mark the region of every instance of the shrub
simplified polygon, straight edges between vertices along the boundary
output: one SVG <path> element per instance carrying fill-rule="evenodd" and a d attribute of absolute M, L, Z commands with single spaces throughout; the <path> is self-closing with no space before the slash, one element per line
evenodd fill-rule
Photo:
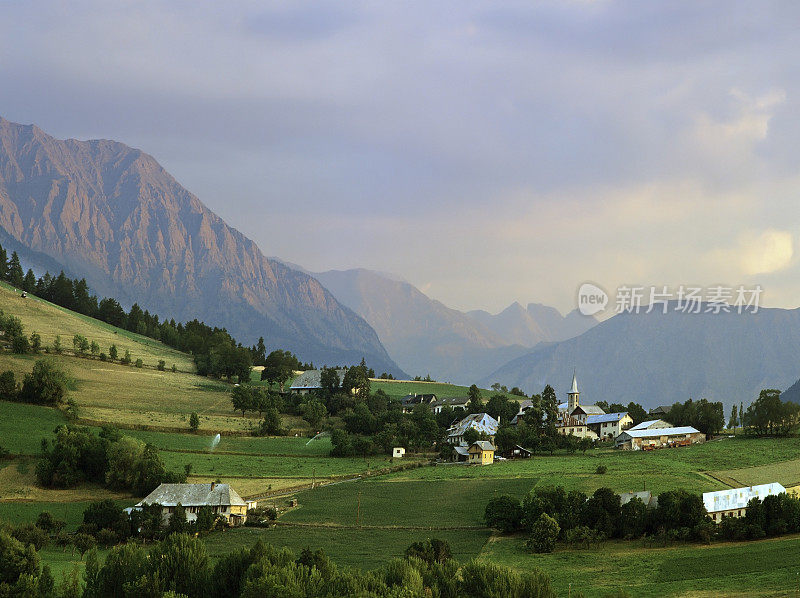
<path fill-rule="evenodd" d="M 16 354 L 27 354 L 30 350 L 30 344 L 28 338 L 22 335 L 18 335 L 13 337 L 11 343 L 12 347 L 12 352 Z"/>
<path fill-rule="evenodd" d="M 126 349 L 123 358 L 119 361 L 124 365 L 128 365 L 130 364 L 132 360 L 131 356 L 130 351 Z"/>
<path fill-rule="evenodd" d="M 608 470 L 606 465 L 598 465 L 595 471 L 596 474 L 601 475 L 606 474 Z"/>
<path fill-rule="evenodd" d="M 25 545 L 32 544 L 37 551 L 45 547 L 49 541 L 49 537 L 47 532 L 33 524 L 26 524 L 13 529 L 11 533 L 12 536 Z"/>
<path fill-rule="evenodd" d="M 14 372 L 10 370 L 0 373 L 0 398 L 8 400 L 15 400 L 17 393 L 17 385 Z"/>
<path fill-rule="evenodd" d="M 189 419 L 189 425 L 191 432 L 195 432 L 198 430 L 200 423 L 198 414 L 196 412 L 192 412 Z"/>
<path fill-rule="evenodd" d="M 539 553 L 549 553 L 553 551 L 560 532 L 560 528 L 556 520 L 543 512 L 538 519 L 533 524 L 530 537 L 526 543 L 527 547 L 534 552 Z"/>
<path fill-rule="evenodd" d="M 160 371 L 165 371 L 166 367 L 165 361 L 163 359 L 158 361 L 157 369 Z"/>
<path fill-rule="evenodd" d="M 513 497 L 508 495 L 503 495 L 490 500 L 485 509 L 484 520 L 487 526 L 497 529 L 502 532 L 507 533 L 515 531 L 520 528 L 522 523 L 523 513 L 520 501 Z"/>
<path fill-rule="evenodd" d="M 143 361 L 141 358 L 137 358 L 135 362 L 135 367 L 138 368 L 142 368 L 143 366 Z"/>
<path fill-rule="evenodd" d="M 49 358 L 44 358 L 36 362 L 31 373 L 25 375 L 19 395 L 21 401 L 35 404 L 56 405 L 64 402 L 67 389 L 71 382 L 65 371 L 54 361 Z"/>
<path fill-rule="evenodd" d="M 37 332 L 33 332 L 30 337 L 30 347 L 32 352 L 36 354 L 40 352 L 42 348 L 42 344 L 41 337 Z"/>
<path fill-rule="evenodd" d="M 106 353 L 102 352 L 99 354 L 99 358 L 102 362 L 106 362 L 108 359 Z"/>
<path fill-rule="evenodd" d="M 116 361 L 118 356 L 118 353 L 117 348 L 115 344 L 112 344 L 109 349 L 109 356 L 111 360 L 112 361 Z"/>

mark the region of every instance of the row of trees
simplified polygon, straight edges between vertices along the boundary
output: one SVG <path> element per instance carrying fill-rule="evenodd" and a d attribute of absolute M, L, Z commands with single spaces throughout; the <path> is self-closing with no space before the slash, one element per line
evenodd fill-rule
<path fill-rule="evenodd" d="M 132 437 L 124 436 L 115 428 L 105 427 L 96 435 L 89 428 L 62 425 L 55 429 L 53 441 L 42 439 L 42 455 L 36 467 L 37 480 L 45 487 L 69 488 L 85 481 L 103 484 L 112 489 L 130 491 L 140 496 L 146 495 L 162 483 L 180 483 L 186 480 L 190 467 L 180 473 L 167 471 L 157 448 Z"/>
<path fill-rule="evenodd" d="M 567 492 L 559 485 L 533 488 L 522 500 L 506 495 L 494 498 L 486 506 L 484 518 L 487 525 L 506 533 L 526 531 L 531 535 L 529 546 L 537 552 L 551 552 L 557 539 L 572 544 L 589 544 L 609 538 L 638 538 L 646 534 L 687 539 L 710 539 L 713 528 L 700 496 L 681 490 L 667 491 L 658 496 L 658 507 L 650 509 L 637 497 L 622 505 L 618 494 L 607 488 L 599 488 L 590 496 L 575 490 Z M 546 541 L 541 537 L 546 530 Z"/>
<path fill-rule="evenodd" d="M 41 566 L 38 555 L 31 545 L 27 547 L 4 531 L 0 531 L 0 562 L 5 565 L 0 574 L 0 595 L 46 598 L 99 598 L 109 596 L 162 596 L 166 598 L 253 598 L 265 596 L 360 596 L 364 598 L 388 598 L 400 596 L 430 596 L 475 598 L 487 596 L 556 598 L 548 576 L 534 567 L 523 573 L 496 565 L 474 561 L 461 565 L 450 558 L 450 550 L 445 542 L 434 540 L 416 543 L 407 549 L 405 558 L 395 559 L 377 571 L 363 572 L 357 569 L 340 569 L 320 550 L 305 549 L 297 554 L 286 548 L 278 549 L 259 541 L 252 548 L 240 550 L 211 561 L 202 540 L 185 533 L 174 533 L 150 547 L 130 543 L 113 548 L 102 563 L 94 549 L 88 551 L 83 576 L 77 567 L 58 588 L 48 568 Z"/>

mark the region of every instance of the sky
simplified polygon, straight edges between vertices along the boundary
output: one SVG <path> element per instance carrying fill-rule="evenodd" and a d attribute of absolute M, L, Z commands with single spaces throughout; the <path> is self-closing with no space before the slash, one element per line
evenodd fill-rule
<path fill-rule="evenodd" d="M 578 286 L 589 281 L 611 292 L 623 285 L 762 286 L 764 306 L 800 307 L 800 151 L 800 65 L 798 61 L 800 5 L 794 2 L 614 2 L 610 1 L 498 2 L 89 2 L 0 2 L 0 116 L 19 123 L 34 123 L 57 138 L 110 138 L 146 151 L 228 223 L 256 241 L 264 252 L 315 271 L 360 267 L 392 272 L 453 308 L 500 310 L 514 301 L 547 303 L 565 312 L 575 308 Z"/>

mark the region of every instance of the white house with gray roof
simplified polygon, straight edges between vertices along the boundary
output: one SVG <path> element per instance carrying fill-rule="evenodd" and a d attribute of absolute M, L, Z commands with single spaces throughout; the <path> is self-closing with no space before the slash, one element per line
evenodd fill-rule
<path fill-rule="evenodd" d="M 247 504 L 234 489 L 227 484 L 217 483 L 185 483 L 181 484 L 161 484 L 133 508 L 140 508 L 158 503 L 162 508 L 162 516 L 165 522 L 168 521 L 177 506 L 181 505 L 185 510 L 187 521 L 191 522 L 197 520 L 197 515 L 201 507 L 210 507 L 213 513 L 223 518 L 232 525 L 240 525 L 246 521 L 247 513 Z"/>
<path fill-rule="evenodd" d="M 493 440 L 499 426 L 499 422 L 486 413 L 478 413 L 468 415 L 447 429 L 447 442 L 452 445 L 465 446 L 464 434 L 470 429 L 474 429 L 480 433 L 484 433 Z"/>
<path fill-rule="evenodd" d="M 303 395 L 313 391 L 321 390 L 321 370 L 306 370 L 292 382 L 288 392 Z M 344 377 L 347 372 L 347 368 L 341 368 L 336 370 L 339 380 L 340 387 L 343 383 Z"/>

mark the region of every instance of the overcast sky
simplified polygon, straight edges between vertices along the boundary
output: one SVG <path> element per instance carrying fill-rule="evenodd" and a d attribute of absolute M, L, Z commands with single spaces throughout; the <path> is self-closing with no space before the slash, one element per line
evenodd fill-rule
<path fill-rule="evenodd" d="M 263 252 L 317 270 L 363 267 L 394 272 L 454 308 L 499 310 L 514 301 L 548 303 L 568 312 L 581 282 L 592 281 L 611 291 L 621 284 L 663 285 L 762 284 L 767 305 L 800 306 L 800 272 L 796 249 L 800 240 L 800 61 L 800 5 L 795 2 L 451 2 L 287 3 L 250 2 L 0 2 L 0 115 L 12 121 L 35 124 L 59 138 L 113 138 L 151 153 L 184 185 L 227 222 L 258 242 Z"/>

